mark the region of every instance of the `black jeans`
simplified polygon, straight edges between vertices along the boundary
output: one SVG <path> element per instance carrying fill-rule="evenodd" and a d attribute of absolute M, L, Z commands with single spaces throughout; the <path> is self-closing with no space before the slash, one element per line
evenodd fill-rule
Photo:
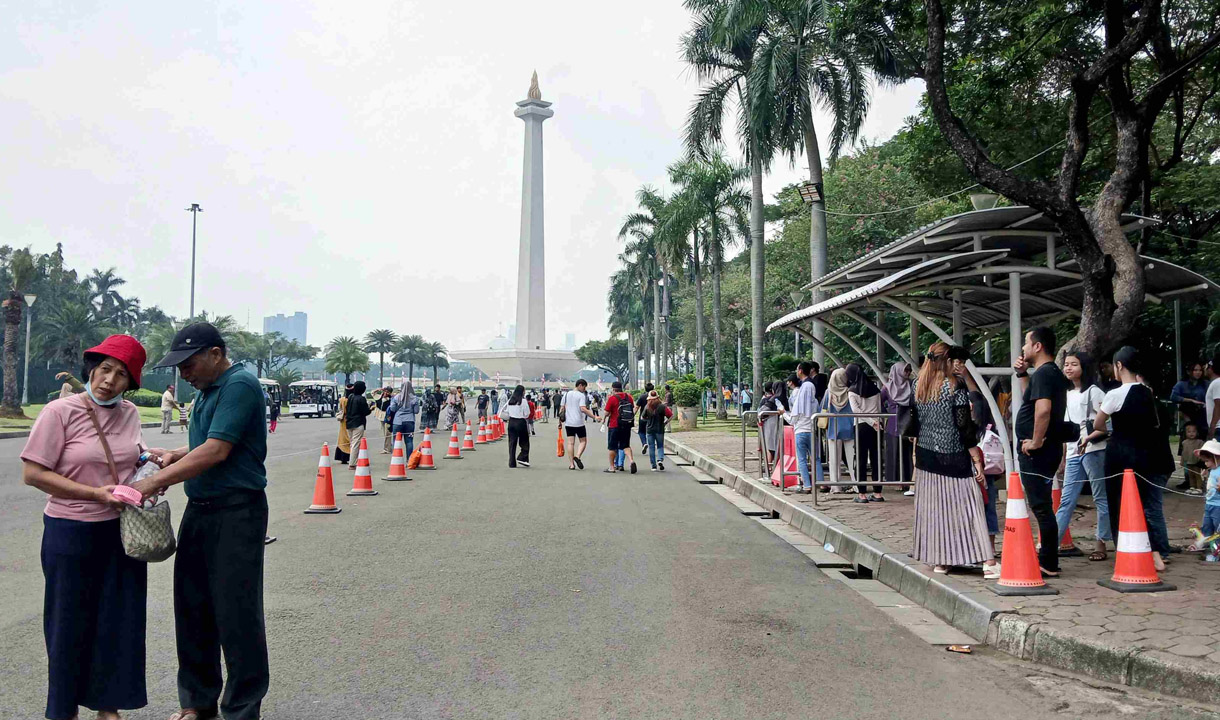
<path fill-rule="evenodd" d="M 179 701 L 183 707 L 196 708 L 204 718 L 219 708 L 227 720 L 257 720 L 270 682 L 263 602 L 264 539 L 268 520 L 268 507 L 265 493 L 236 491 L 211 505 L 189 501 L 181 521 L 174 570 L 174 604 L 177 648 Z M 227 681 L 222 690 L 221 649 L 226 663 Z"/>
<path fill-rule="evenodd" d="M 525 419 L 517 418 L 510 418 L 508 422 L 509 454 L 509 468 L 515 468 L 518 461 L 529 463 L 530 437 L 528 424 Z M 518 444 L 521 448 L 518 454 Z"/>
<path fill-rule="evenodd" d="M 1028 507 L 1038 522 L 1041 547 L 1039 554 L 1039 563 L 1042 568 L 1054 572 L 1059 571 L 1058 552 L 1058 528 L 1051 497 L 1054 476 L 1058 469 L 1062 453 L 1062 445 L 1057 443 L 1047 443 L 1032 455 L 1018 454 L 1018 461 L 1022 484 L 1026 494 Z"/>
<path fill-rule="evenodd" d="M 871 467 L 871 471 L 873 482 L 880 482 L 880 449 L 878 445 L 878 433 L 870 424 L 856 424 L 857 479 L 863 482 L 866 477 L 866 468 Z M 873 485 L 873 494 L 882 494 L 883 488 L 879 485 Z M 858 493 L 867 493 L 867 487 L 861 484 L 857 486 Z"/>

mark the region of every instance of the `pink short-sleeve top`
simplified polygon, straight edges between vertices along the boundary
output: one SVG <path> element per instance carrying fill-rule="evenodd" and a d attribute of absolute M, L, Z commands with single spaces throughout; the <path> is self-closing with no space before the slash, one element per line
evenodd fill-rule
<path fill-rule="evenodd" d="M 40 412 L 21 455 L 21 459 L 39 464 L 73 481 L 92 487 L 102 487 L 113 484 L 103 448 L 83 403 L 94 403 L 83 393 L 51 402 Z M 112 407 L 94 405 L 100 425 L 112 452 L 120 482 L 125 482 L 136 470 L 140 453 L 144 450 L 138 409 L 131 401 L 124 400 Z M 118 518 L 118 512 L 99 502 L 50 497 L 44 512 L 51 517 L 90 522 L 109 520 Z"/>

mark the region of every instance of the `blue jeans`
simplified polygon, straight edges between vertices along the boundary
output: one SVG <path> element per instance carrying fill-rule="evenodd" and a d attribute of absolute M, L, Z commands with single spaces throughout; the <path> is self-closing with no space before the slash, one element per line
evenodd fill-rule
<path fill-rule="evenodd" d="M 1163 489 L 1168 485 L 1169 475 L 1153 475 L 1148 478 L 1153 487 L 1149 487 L 1144 501 L 1144 512 L 1151 546 L 1153 550 L 1163 555 L 1168 553 L 1169 547 L 1168 533 L 1163 511 Z"/>
<path fill-rule="evenodd" d="M 1104 477 L 1104 449 L 1072 457 L 1066 460 L 1060 507 L 1056 515 L 1060 545 L 1069 526 L 1072 515 L 1086 481 L 1090 484 L 1097 513 L 1097 540 L 1112 541 L 1110 527 L 1108 505 Z"/>
<path fill-rule="evenodd" d="M 1209 537 L 1220 529 L 1220 506 L 1206 504 L 1204 515 L 1201 525 L 1201 531 L 1204 537 Z"/>
<path fill-rule="evenodd" d="M 650 462 L 653 468 L 657 467 L 657 463 L 663 463 L 665 458 L 664 451 L 664 432 L 660 433 L 647 433 L 645 446 L 648 450 Z"/>
<path fill-rule="evenodd" d="M 803 488 L 810 488 L 812 487 L 809 469 L 809 462 L 811 453 L 812 439 L 812 433 L 795 433 L 794 438 L 797 463 L 801 479 L 801 484 Z M 818 468 L 820 472 L 820 462 Z"/>
<path fill-rule="evenodd" d="M 403 436 L 405 456 L 408 460 L 414 449 L 414 445 L 413 434 L 415 430 L 415 422 L 411 421 L 400 425 L 393 426 L 393 433 L 402 433 Z"/>
<path fill-rule="evenodd" d="M 997 474 L 992 475 L 985 475 L 986 486 L 987 490 L 987 500 L 984 506 L 985 518 L 988 530 L 988 534 L 992 536 L 997 535 L 999 530 L 998 517 L 996 509 L 997 493 L 997 482 L 1004 476 Z"/>
<path fill-rule="evenodd" d="M 625 452 L 621 449 L 617 451 L 615 464 L 618 469 L 623 469 L 625 460 Z"/>

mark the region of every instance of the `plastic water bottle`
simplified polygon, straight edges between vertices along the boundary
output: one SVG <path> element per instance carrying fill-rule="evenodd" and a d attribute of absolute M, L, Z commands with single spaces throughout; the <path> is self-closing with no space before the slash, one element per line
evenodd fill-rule
<path fill-rule="evenodd" d="M 159 472 L 161 468 L 159 464 L 153 460 L 153 455 L 146 451 L 140 454 L 138 468 L 127 484 L 131 485 L 148 478 Z"/>

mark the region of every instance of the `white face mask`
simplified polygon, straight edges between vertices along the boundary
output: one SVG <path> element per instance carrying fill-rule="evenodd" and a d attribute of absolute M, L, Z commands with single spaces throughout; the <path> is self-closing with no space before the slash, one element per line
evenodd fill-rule
<path fill-rule="evenodd" d="M 122 401 L 122 395 L 117 395 L 113 398 L 109 400 L 103 401 L 97 398 L 91 390 L 91 385 L 88 381 L 85 385 L 85 391 L 91 400 L 100 406 L 109 407 L 116 405 Z"/>

